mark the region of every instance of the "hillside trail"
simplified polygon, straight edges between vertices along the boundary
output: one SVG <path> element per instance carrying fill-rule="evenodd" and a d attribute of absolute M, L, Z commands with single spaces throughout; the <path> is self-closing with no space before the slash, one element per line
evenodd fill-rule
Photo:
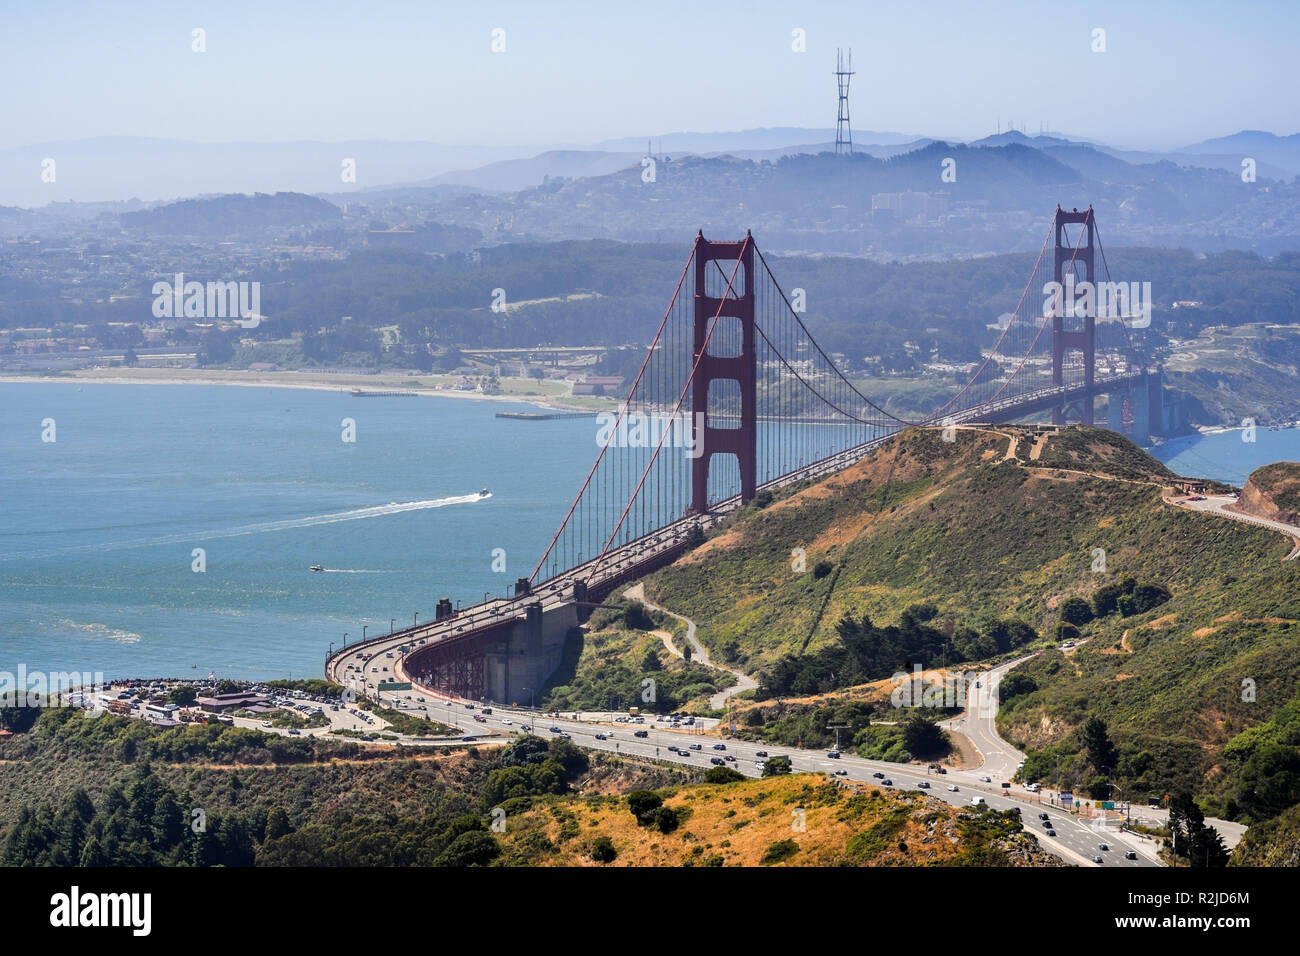
<path fill-rule="evenodd" d="M 623 596 L 636 601 L 651 610 L 658 611 L 687 625 L 685 639 L 692 649 L 692 659 L 706 666 L 727 672 L 737 678 L 738 683 L 711 696 L 709 703 L 711 708 L 716 710 L 725 708 L 728 699 L 744 691 L 758 688 L 757 681 L 740 671 L 712 662 L 708 650 L 696 639 L 696 622 L 651 602 L 644 596 L 644 583 L 639 583 L 623 591 Z M 680 658 L 685 656 L 673 643 L 668 631 L 657 630 L 651 633 L 660 636 L 669 652 Z"/>

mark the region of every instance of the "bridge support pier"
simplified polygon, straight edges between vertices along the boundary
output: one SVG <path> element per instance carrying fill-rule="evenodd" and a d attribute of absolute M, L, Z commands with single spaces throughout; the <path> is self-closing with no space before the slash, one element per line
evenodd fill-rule
<path fill-rule="evenodd" d="M 742 502 L 750 502 L 757 493 L 757 427 L 754 245 L 749 237 L 739 242 L 710 242 L 701 235 L 697 240 L 695 255 L 695 288 L 693 330 L 693 360 L 699 362 L 692 385 L 693 428 L 703 421 L 703 433 L 692 436 L 702 453 L 692 463 L 691 512 L 701 514 L 708 512 L 708 482 L 710 461 L 714 454 L 733 454 L 738 458 Z M 709 423 L 708 410 L 712 382 L 735 380 L 740 392 L 740 428 L 715 428 Z M 736 355 L 718 355 L 706 350 L 705 341 L 716 315 L 717 321 L 709 346 L 715 346 L 723 336 L 718 331 L 725 318 L 738 319 L 741 326 L 741 349 Z M 720 260 L 739 263 L 730 295 L 715 298 L 706 294 L 709 271 Z M 723 276 L 730 278 L 733 270 L 723 267 Z"/>

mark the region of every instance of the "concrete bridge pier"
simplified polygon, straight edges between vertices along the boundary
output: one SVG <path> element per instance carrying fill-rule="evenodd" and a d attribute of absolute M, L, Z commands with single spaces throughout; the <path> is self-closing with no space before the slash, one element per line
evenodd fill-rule
<path fill-rule="evenodd" d="M 512 628 L 505 638 L 484 650 L 484 697 L 500 703 L 526 705 L 536 700 L 545 682 L 562 663 L 565 640 L 569 630 L 579 624 L 576 605 L 568 603 L 544 611 L 540 601 L 525 605 L 525 617 Z"/>

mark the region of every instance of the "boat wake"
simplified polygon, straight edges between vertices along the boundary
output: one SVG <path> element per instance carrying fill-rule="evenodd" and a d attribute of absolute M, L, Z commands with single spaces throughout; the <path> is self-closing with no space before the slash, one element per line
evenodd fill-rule
<path fill-rule="evenodd" d="M 166 535 L 154 538 L 73 546 L 37 553 L 14 553 L 0 556 L 0 560 L 31 559 L 70 553 L 103 551 L 210 541 L 245 536 L 303 529 L 342 522 L 363 520 L 466 504 L 482 501 L 491 496 L 475 493 L 448 497 L 405 502 L 390 502 L 386 504 L 324 514 L 257 523 L 219 530 L 215 529 L 190 533 Z M 344 569 L 321 569 L 341 573 L 387 573 L 391 572 Z"/>

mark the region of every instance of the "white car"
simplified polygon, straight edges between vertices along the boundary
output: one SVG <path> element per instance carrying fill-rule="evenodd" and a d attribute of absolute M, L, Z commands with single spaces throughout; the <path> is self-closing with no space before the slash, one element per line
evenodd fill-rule
<path fill-rule="evenodd" d="M 987 776 L 980 776 L 979 778 L 980 782 L 991 783 L 991 778 Z"/>
<path fill-rule="evenodd" d="M 946 789 L 950 792 L 959 792 L 959 787 L 956 785 L 949 785 Z"/>
<path fill-rule="evenodd" d="M 983 796 L 976 796 L 970 800 L 971 805 L 984 805 L 986 802 Z"/>
<path fill-rule="evenodd" d="M 503 724 L 507 726 L 511 726 L 512 724 L 511 720 L 507 719 L 503 719 Z"/>

